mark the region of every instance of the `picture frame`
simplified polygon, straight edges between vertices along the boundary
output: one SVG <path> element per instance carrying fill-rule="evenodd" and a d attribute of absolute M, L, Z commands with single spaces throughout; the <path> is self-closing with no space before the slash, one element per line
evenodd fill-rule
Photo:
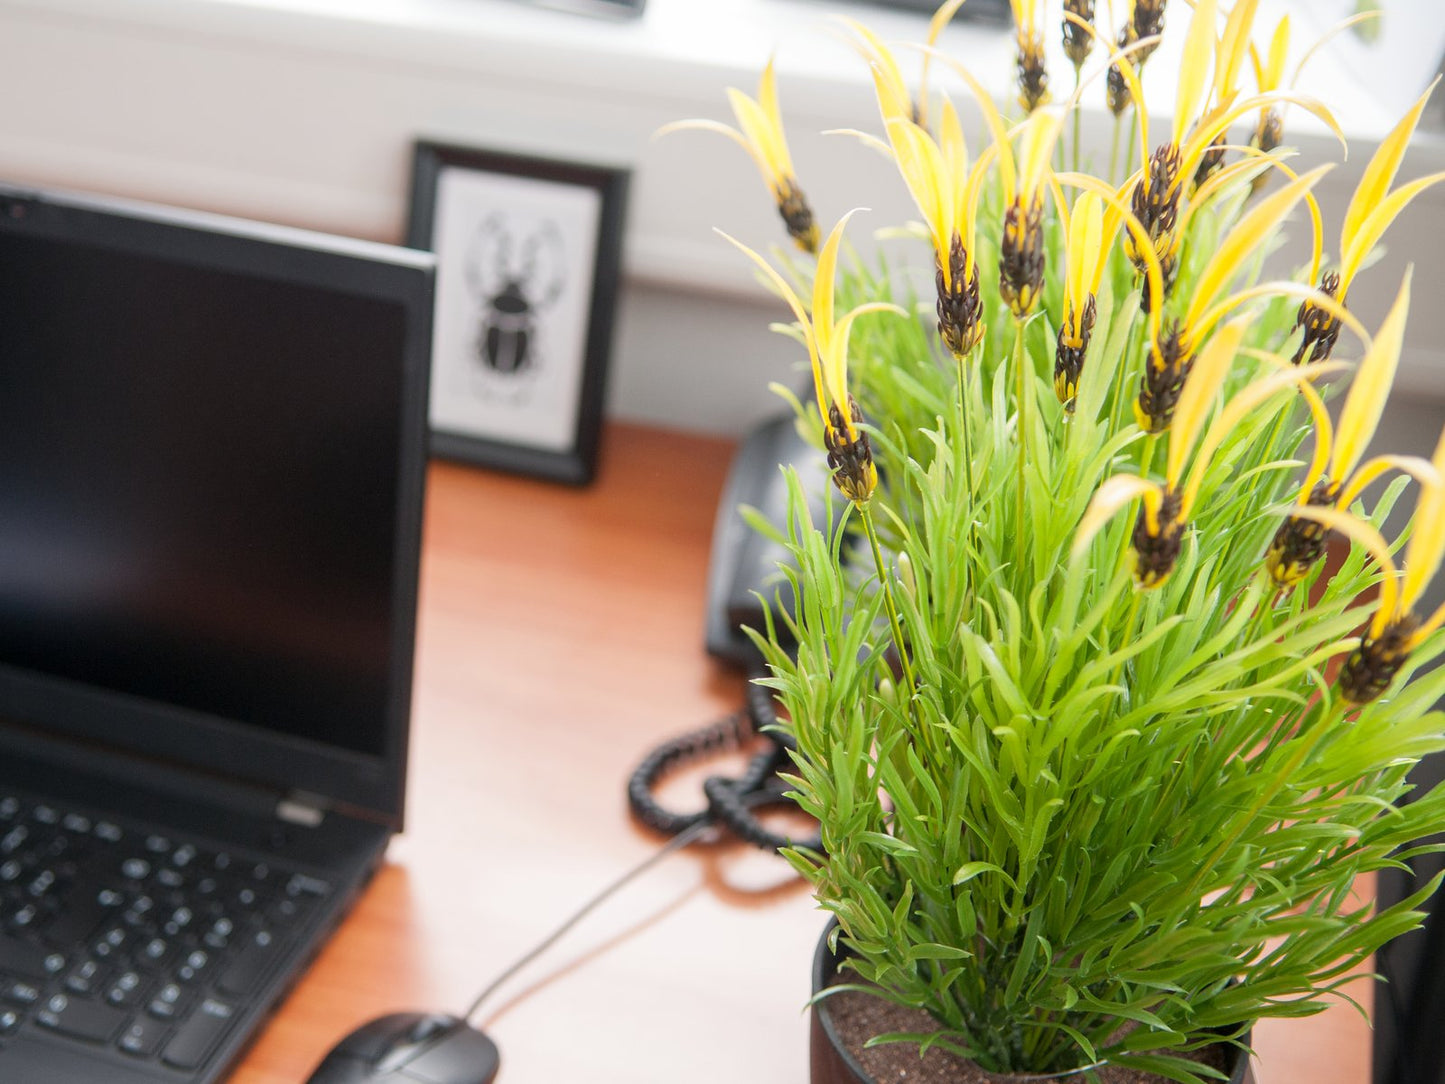
<path fill-rule="evenodd" d="M 530 157 L 423 140 L 415 143 L 407 244 L 438 255 L 429 412 L 431 455 L 577 485 L 590 483 L 595 473 L 620 271 L 624 208 L 631 171 L 622 168 Z"/>

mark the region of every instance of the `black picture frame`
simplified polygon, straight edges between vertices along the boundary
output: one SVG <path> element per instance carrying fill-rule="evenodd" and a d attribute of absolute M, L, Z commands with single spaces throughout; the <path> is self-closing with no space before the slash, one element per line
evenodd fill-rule
<path fill-rule="evenodd" d="M 630 171 L 621 168 L 531 157 L 423 140 L 415 143 L 407 245 L 437 253 L 437 282 L 429 411 L 432 456 L 578 485 L 588 484 L 595 474 L 620 272 L 624 214 Z"/>

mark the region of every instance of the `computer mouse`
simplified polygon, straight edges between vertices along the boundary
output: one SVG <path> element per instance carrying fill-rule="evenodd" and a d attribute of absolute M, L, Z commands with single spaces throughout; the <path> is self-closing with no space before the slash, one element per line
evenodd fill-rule
<path fill-rule="evenodd" d="M 500 1057 L 495 1042 L 457 1017 L 441 1014 L 400 1013 L 383 1016 L 363 1025 L 339 1041 L 309 1077 L 306 1084 L 490 1084 L 498 1072 Z"/>

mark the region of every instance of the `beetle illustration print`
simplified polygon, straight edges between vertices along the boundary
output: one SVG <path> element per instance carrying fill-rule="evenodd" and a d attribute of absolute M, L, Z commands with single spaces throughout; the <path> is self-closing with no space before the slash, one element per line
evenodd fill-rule
<path fill-rule="evenodd" d="M 558 299 L 563 291 L 565 270 L 563 238 L 556 222 L 544 220 L 518 243 L 502 214 L 494 212 L 481 223 L 473 238 L 466 261 L 467 286 L 479 308 L 480 319 L 472 344 L 473 360 L 486 374 L 512 378 L 535 371 L 545 364 L 539 345 L 538 320 Z"/>

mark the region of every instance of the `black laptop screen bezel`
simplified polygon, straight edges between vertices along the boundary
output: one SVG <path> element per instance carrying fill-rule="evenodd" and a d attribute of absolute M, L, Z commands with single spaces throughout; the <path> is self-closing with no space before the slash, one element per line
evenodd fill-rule
<path fill-rule="evenodd" d="M 212 215 L 63 192 L 16 189 L 0 184 L 0 233 L 76 242 L 228 272 L 259 275 L 272 280 L 321 287 L 399 304 L 406 311 L 400 418 L 399 470 L 391 587 L 393 613 L 382 753 L 372 755 L 81 683 L 0 664 L 0 721 L 277 792 L 278 797 L 314 796 L 398 829 L 402 822 L 412 686 L 426 461 L 426 409 L 433 301 L 434 257 L 423 252 Z"/>

